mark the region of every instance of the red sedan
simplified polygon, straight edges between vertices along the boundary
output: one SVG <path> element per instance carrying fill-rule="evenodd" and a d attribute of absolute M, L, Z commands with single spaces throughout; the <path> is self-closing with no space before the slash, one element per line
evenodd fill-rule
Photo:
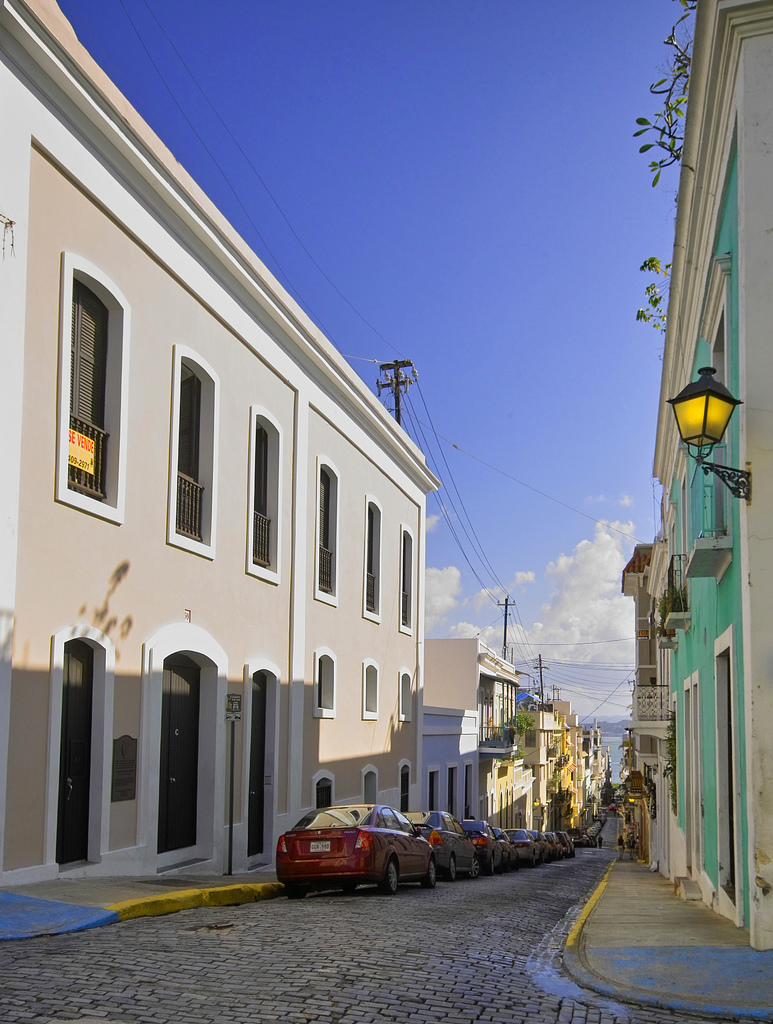
<path fill-rule="evenodd" d="M 383 894 L 394 895 L 401 881 L 419 881 L 424 888 L 434 888 L 437 880 L 436 862 L 431 846 L 416 827 L 400 812 L 390 806 L 357 804 L 331 807 L 311 811 L 278 839 L 276 859 L 277 879 L 285 885 L 288 898 L 301 900 L 310 888 L 340 887 L 350 892 L 360 884 L 375 883 Z"/>

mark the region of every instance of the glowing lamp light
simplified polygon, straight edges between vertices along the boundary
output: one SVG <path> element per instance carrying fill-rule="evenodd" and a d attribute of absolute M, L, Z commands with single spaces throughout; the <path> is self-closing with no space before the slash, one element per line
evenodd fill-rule
<path fill-rule="evenodd" d="M 720 443 L 736 406 L 743 403 L 739 400 L 734 398 L 725 386 L 714 379 L 715 369 L 710 367 L 704 367 L 698 370 L 700 376 L 699 380 L 689 384 L 674 398 L 668 400 L 674 411 L 680 436 L 687 445 L 699 449 L 698 455 L 708 456 L 716 444 Z"/>
<path fill-rule="evenodd" d="M 721 442 L 735 407 L 743 403 L 734 397 L 724 385 L 713 379 L 716 372 L 712 367 L 699 368 L 699 380 L 689 383 L 675 398 L 667 400 L 673 409 L 681 439 L 706 475 L 711 472 L 718 476 L 736 497 L 751 501 L 751 475 L 749 471 L 740 470 L 706 461 L 715 446 Z"/>

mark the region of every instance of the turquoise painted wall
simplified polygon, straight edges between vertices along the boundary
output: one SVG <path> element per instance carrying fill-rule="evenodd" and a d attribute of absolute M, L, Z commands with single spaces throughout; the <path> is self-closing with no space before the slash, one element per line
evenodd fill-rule
<path fill-rule="evenodd" d="M 737 890 L 741 885 L 744 893 L 744 922 L 749 925 L 749 883 L 747 867 L 748 831 L 746 816 L 745 768 L 742 639 L 741 568 L 738 502 L 714 476 L 707 478 L 690 457 L 684 494 L 677 480 L 672 483 L 671 496 L 674 503 L 686 502 L 687 508 L 677 508 L 674 552 L 689 553 L 700 530 L 703 509 L 698 507 L 698 495 L 712 485 L 725 490 L 726 526 L 733 543 L 733 560 L 719 583 L 712 578 L 689 580 L 690 630 L 678 633 L 678 649 L 672 653 L 672 685 L 676 698 L 679 724 L 677 763 L 684 765 L 685 679 L 699 672 L 699 738 L 701 770 L 701 791 L 703 867 L 715 887 L 719 889 L 719 864 L 718 859 L 720 819 L 727 816 L 728 808 L 717 806 L 717 716 L 715 677 L 714 640 L 734 625 L 734 660 L 735 730 L 739 753 L 736 784 L 741 783 L 741 797 L 736 812 L 736 828 L 740 830 L 742 848 L 735 864 Z M 737 260 L 738 246 L 737 163 L 733 157 L 726 190 L 725 201 L 714 250 L 716 255 L 731 254 L 732 258 L 728 305 L 725 309 L 726 384 L 733 393 L 739 393 L 738 292 Z M 698 368 L 711 364 L 711 341 L 699 337 L 695 345 L 692 380 L 698 379 Z M 735 416 L 726 435 L 726 463 L 738 467 L 738 422 Z M 685 772 L 678 770 L 679 826 L 686 829 Z M 723 712 L 719 728 L 725 728 Z"/>

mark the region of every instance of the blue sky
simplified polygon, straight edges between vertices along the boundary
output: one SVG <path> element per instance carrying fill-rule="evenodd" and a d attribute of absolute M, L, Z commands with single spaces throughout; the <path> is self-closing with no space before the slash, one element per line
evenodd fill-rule
<path fill-rule="evenodd" d="M 379 362 L 410 357 L 420 382 L 409 390 L 404 422 L 445 484 L 428 506 L 428 636 L 477 634 L 500 648 L 504 591 L 518 603 L 510 635 L 515 661 L 527 672 L 539 652 L 550 667 L 544 678 L 585 715 L 616 716 L 626 712 L 633 655 L 633 604 L 620 596 L 620 572 L 636 539 L 651 540 L 655 529 L 651 471 L 663 339 L 634 318 L 648 280 L 637 268 L 650 254 L 670 259 L 677 174 L 668 172 L 656 190 L 634 137 L 635 118 L 657 110 L 647 85 L 661 76 L 667 57 L 662 42 L 682 9 L 672 0 L 564 0 L 542 5 L 521 0 L 238 0 L 59 0 L 81 41 L 259 255 L 375 390 Z"/>

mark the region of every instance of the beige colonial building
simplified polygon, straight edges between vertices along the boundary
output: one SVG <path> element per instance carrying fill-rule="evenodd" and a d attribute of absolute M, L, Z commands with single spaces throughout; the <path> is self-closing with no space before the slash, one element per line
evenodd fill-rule
<path fill-rule="evenodd" d="M 53 0 L 6 0 L 0 8 L 0 101 L 3 129 L 0 200 L 5 236 L 0 283 L 3 314 L 0 414 L 5 456 L 0 505 L 0 853 L 3 884 L 54 877 L 61 872 L 96 874 L 226 870 L 229 847 L 234 871 L 271 863 L 277 835 L 307 808 L 332 801 L 379 798 L 405 807 L 419 802 L 425 497 L 437 485 L 420 453 L 327 340 L 248 248 L 80 45 Z"/>

